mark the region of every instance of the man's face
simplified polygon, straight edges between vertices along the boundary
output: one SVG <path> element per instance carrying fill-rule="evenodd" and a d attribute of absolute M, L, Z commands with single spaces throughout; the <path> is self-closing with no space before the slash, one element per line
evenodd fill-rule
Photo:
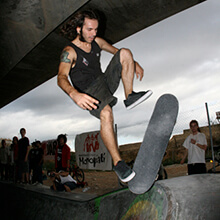
<path fill-rule="evenodd" d="M 63 138 L 60 138 L 59 140 L 59 144 L 60 146 L 64 146 L 65 143 Z"/>
<path fill-rule="evenodd" d="M 197 132 L 198 130 L 198 125 L 195 123 L 191 123 L 190 128 L 193 133 Z"/>
<path fill-rule="evenodd" d="M 22 137 L 24 137 L 26 133 L 26 131 L 22 129 L 20 132 Z"/>
<path fill-rule="evenodd" d="M 18 142 L 17 138 L 13 138 L 13 143 L 17 144 Z"/>
<path fill-rule="evenodd" d="M 80 27 L 77 27 L 77 32 L 80 33 L 80 40 L 88 43 L 92 43 L 92 42 L 95 38 L 97 34 L 98 28 L 98 21 L 94 19 L 91 19 L 85 18 L 83 28 L 82 26 L 82 31 Z"/>

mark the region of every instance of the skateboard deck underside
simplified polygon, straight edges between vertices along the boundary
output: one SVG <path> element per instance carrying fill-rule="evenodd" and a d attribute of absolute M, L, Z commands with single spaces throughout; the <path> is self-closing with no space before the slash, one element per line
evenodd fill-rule
<path fill-rule="evenodd" d="M 173 128 L 175 124 L 178 112 L 178 102 L 175 96 L 169 94 L 165 94 L 160 97 L 157 102 L 150 120 L 142 143 L 135 161 L 133 168 L 136 174 L 134 178 L 128 183 L 128 186 L 131 191 L 136 194 L 141 194 L 149 190 L 153 184 L 157 175 L 158 171 L 167 147 Z"/>

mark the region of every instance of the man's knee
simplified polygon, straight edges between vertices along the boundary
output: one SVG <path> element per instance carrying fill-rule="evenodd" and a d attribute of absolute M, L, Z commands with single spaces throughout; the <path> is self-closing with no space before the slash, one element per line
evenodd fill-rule
<path fill-rule="evenodd" d="M 106 106 L 105 107 L 101 112 L 100 114 L 100 118 L 101 122 L 108 122 L 113 123 L 113 117 L 112 108 L 108 105 Z"/>
<path fill-rule="evenodd" d="M 130 50 L 126 48 L 122 48 L 121 50 L 120 48 L 120 58 L 121 64 L 124 60 L 125 61 L 133 60 L 133 56 Z"/>

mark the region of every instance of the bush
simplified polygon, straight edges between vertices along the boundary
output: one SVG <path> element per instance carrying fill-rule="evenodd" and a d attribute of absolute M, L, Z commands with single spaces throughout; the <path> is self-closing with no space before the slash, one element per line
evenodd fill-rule
<path fill-rule="evenodd" d="M 174 164 L 174 161 L 172 159 L 168 158 L 169 159 L 165 159 L 162 163 L 164 167 L 165 166 Z"/>
<path fill-rule="evenodd" d="M 75 164 L 76 163 L 76 159 L 75 154 L 74 152 L 71 152 L 71 155 L 70 164 Z"/>
<path fill-rule="evenodd" d="M 175 160 L 175 161 L 169 158 L 167 159 L 166 159 L 162 162 L 163 166 L 166 166 L 176 164 L 180 164 L 181 159 L 177 160 Z M 187 163 L 187 158 L 186 161 Z"/>
<path fill-rule="evenodd" d="M 53 161 L 48 161 L 50 160 L 46 161 L 45 161 L 43 165 L 43 170 L 51 170 L 55 169 L 55 162 Z"/>

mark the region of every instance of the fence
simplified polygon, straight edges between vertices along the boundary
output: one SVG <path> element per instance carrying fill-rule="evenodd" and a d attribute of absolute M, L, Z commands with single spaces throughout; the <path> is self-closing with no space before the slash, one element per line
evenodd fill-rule
<path fill-rule="evenodd" d="M 189 122 L 194 119 L 198 121 L 200 127 L 207 126 L 208 126 L 207 114 L 206 110 L 205 103 L 199 106 L 198 106 L 186 111 L 181 111 L 180 109 L 178 116 L 176 124 L 174 128 L 173 135 L 177 134 L 181 134 L 185 129 L 189 129 Z M 211 123 L 211 125 L 218 124 L 219 124 L 219 120 L 216 113 L 220 111 L 220 101 L 218 102 L 207 103 L 209 111 L 209 115 Z"/>

